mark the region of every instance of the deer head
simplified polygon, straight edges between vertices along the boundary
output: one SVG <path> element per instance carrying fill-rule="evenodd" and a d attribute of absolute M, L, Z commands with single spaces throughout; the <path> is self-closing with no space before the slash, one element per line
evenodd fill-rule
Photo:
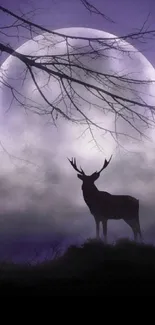
<path fill-rule="evenodd" d="M 88 183 L 93 183 L 99 178 L 100 174 L 108 165 L 109 164 L 112 157 L 112 154 L 110 158 L 108 162 L 105 158 L 105 161 L 101 169 L 97 172 L 97 171 L 90 175 L 86 175 L 80 166 L 80 169 L 77 168 L 76 160 L 75 158 L 73 159 L 72 157 L 72 160 L 68 159 L 72 166 L 79 174 L 77 174 L 77 177 L 83 181 L 83 182 Z"/>

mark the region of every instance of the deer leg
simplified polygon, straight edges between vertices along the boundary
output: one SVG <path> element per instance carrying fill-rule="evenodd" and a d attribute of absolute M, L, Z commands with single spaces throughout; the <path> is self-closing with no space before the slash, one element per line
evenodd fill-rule
<path fill-rule="evenodd" d="M 139 221 L 138 219 L 137 226 L 137 231 L 139 234 L 140 239 L 142 240 L 143 239 L 142 236 L 141 230 L 139 222 Z"/>
<path fill-rule="evenodd" d="M 134 236 L 134 240 L 137 241 L 137 237 L 138 233 L 136 228 L 131 229 L 133 230 Z"/>
<path fill-rule="evenodd" d="M 133 232 L 134 236 L 134 240 L 137 241 L 137 236 L 139 232 L 137 228 L 137 221 L 132 219 L 130 220 L 124 220 L 131 228 Z"/>
<path fill-rule="evenodd" d="M 107 220 L 106 219 L 102 221 L 103 231 L 103 232 L 105 243 L 107 242 Z"/>
<path fill-rule="evenodd" d="M 99 240 L 99 221 L 96 221 L 96 239 Z"/>

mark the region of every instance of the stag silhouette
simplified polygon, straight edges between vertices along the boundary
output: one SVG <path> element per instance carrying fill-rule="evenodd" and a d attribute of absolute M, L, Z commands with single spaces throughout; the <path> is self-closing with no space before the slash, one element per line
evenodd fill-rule
<path fill-rule="evenodd" d="M 99 230 L 100 222 L 102 222 L 104 239 L 107 241 L 107 223 L 108 219 L 112 219 L 116 220 L 123 219 L 131 228 L 134 235 L 134 239 L 136 242 L 138 234 L 142 240 L 142 237 L 139 220 L 139 200 L 131 196 L 127 195 L 114 195 L 107 192 L 98 190 L 94 183 L 99 177 L 101 172 L 108 166 L 111 160 L 112 156 L 111 156 L 108 162 L 105 158 L 103 166 L 100 170 L 95 172 L 91 175 L 86 175 L 82 169 L 78 169 L 75 158 L 71 160 L 68 158 L 69 161 L 74 169 L 78 172 L 77 176 L 82 182 L 82 190 L 84 199 L 91 213 L 94 217 L 96 225 L 96 236 L 99 240 Z"/>

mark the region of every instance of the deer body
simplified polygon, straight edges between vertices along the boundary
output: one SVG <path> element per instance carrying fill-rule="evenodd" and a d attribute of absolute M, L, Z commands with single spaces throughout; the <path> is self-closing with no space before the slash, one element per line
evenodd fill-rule
<path fill-rule="evenodd" d="M 70 162 L 76 171 L 77 170 L 80 174 L 77 175 L 83 182 L 82 186 L 83 198 L 95 220 L 96 224 L 96 237 L 99 238 L 99 225 L 101 221 L 103 228 L 103 233 L 106 241 L 107 235 L 107 223 L 108 219 L 112 219 L 116 220 L 123 219 L 132 229 L 134 234 L 134 238 L 137 239 L 137 234 L 141 237 L 141 233 L 139 221 L 139 200 L 131 196 L 127 195 L 114 195 L 107 192 L 98 190 L 94 183 L 100 175 L 100 173 L 104 168 L 106 168 L 110 161 L 105 160 L 105 162 L 101 170 L 92 174 L 93 175 L 87 176 L 81 168 L 81 171 L 77 168 L 75 160 Z"/>
<path fill-rule="evenodd" d="M 130 196 L 124 195 L 113 195 L 107 192 L 98 190 L 94 184 L 94 188 L 87 188 L 86 189 L 84 185 L 82 185 L 83 196 L 86 203 L 89 208 L 90 212 L 94 215 L 99 218 L 101 222 L 103 218 L 110 219 L 117 219 L 117 220 L 126 218 L 128 216 L 129 220 L 135 212 L 136 209 L 138 214 L 139 206 L 139 200 L 136 199 Z"/>

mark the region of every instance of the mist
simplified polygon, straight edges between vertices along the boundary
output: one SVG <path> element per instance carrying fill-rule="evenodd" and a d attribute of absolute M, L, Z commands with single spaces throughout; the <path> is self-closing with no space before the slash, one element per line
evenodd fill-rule
<path fill-rule="evenodd" d="M 105 158 L 113 154 L 111 163 L 96 182 L 97 187 L 102 190 L 108 191 L 113 194 L 131 194 L 140 200 L 140 222 L 145 240 L 154 243 L 155 233 L 154 218 L 155 200 L 155 173 L 154 169 L 155 161 L 153 154 L 155 147 L 153 142 L 137 142 L 127 138 L 122 138 L 122 144 L 125 149 L 120 149 L 112 138 L 94 129 L 95 136 L 100 146 L 101 151 L 92 140 L 89 131 L 85 131 L 86 127 L 81 125 L 77 126 L 62 119 L 57 121 L 57 126 L 53 126 L 49 116 L 39 116 L 22 108 L 14 102 L 8 110 L 10 95 L 5 89 L 0 89 L 0 106 L 1 111 L 0 136 L 0 159 L 1 163 L 0 174 L 0 238 L 1 244 L 0 259 L 6 258 L 21 261 L 33 258 L 36 250 L 42 252 L 38 259 L 51 258 L 51 247 L 56 243 L 63 248 L 72 243 L 80 243 L 90 237 L 95 237 L 95 225 L 94 220 L 83 200 L 81 188 L 81 182 L 68 162 L 67 157 L 76 157 L 77 164 L 81 166 L 87 174 L 91 173 L 101 168 Z M 122 221 L 109 221 L 108 226 L 108 240 L 112 242 L 121 237 L 132 237 L 131 229 Z M 12 83 L 18 90 L 21 86 L 21 82 L 18 78 L 23 68 L 21 64 L 15 59 L 9 58 L 7 64 L 7 77 L 10 82 L 13 76 Z M 36 100 L 39 106 L 43 104 L 39 96 L 32 87 L 32 81 L 28 78 L 23 87 L 24 95 L 31 99 Z M 111 70 L 125 69 L 125 60 L 116 67 L 109 57 L 107 67 Z M 97 122 L 102 119 L 102 112 L 95 108 L 88 113 Z M 133 71 L 137 66 L 137 74 L 145 62 L 138 56 L 132 67 Z M 113 122 L 112 116 L 108 115 L 102 121 L 104 126 L 112 128 Z M 131 132 L 124 122 L 120 121 L 119 126 L 120 130 Z M 57 85 L 49 96 L 58 96 L 58 89 Z M 25 44 L 23 51 L 30 51 L 30 44 Z M 94 62 L 94 69 L 100 66 L 100 62 Z M 149 130 L 149 134 L 153 140 L 154 133 Z M 149 65 L 148 74 L 152 75 L 152 71 Z M 148 85 L 150 94 L 154 91 Z M 43 82 L 39 74 L 38 79 Z M 89 109 L 85 105 L 84 110 Z"/>

